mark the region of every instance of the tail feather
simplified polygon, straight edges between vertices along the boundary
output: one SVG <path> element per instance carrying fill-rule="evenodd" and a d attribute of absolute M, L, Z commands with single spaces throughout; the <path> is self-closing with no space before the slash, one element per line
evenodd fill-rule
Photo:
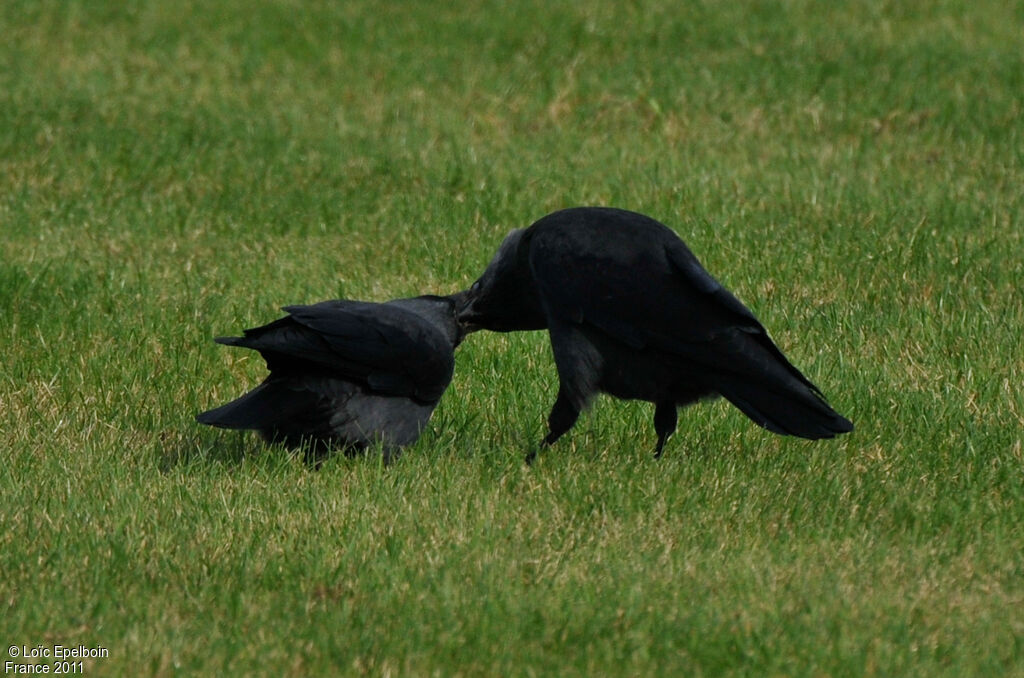
<path fill-rule="evenodd" d="M 810 439 L 832 438 L 838 434 L 852 431 L 853 423 L 835 411 L 819 396 L 802 385 L 782 384 L 769 385 L 747 382 L 730 378 L 719 382 L 718 391 L 755 423 L 775 433 Z"/>
<path fill-rule="evenodd" d="M 733 336 L 728 366 L 716 374 L 714 382 L 716 390 L 757 424 L 775 433 L 810 439 L 830 438 L 853 430 L 853 424 L 829 406 L 818 388 L 797 370 L 765 334 L 744 334 Z"/>
<path fill-rule="evenodd" d="M 215 337 L 214 342 L 219 344 L 233 346 L 240 346 L 248 348 L 245 337 L 232 337 L 226 336 L 224 337 Z"/>
<path fill-rule="evenodd" d="M 283 422 L 287 422 L 304 413 L 308 413 L 315 404 L 313 395 L 287 388 L 274 382 L 265 381 L 254 389 L 237 399 L 224 405 L 197 415 L 196 419 L 199 423 L 227 429 L 251 429 L 264 430 L 274 428 Z"/>

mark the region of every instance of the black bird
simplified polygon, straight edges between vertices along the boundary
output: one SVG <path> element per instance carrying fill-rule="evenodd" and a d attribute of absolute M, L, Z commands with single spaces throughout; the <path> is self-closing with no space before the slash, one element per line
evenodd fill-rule
<path fill-rule="evenodd" d="M 454 314 L 463 301 L 462 296 L 423 296 L 380 303 L 345 300 L 327 301 L 307 306 L 285 306 L 287 316 L 261 327 L 244 331 L 244 337 L 217 337 L 217 343 L 259 350 L 271 372 L 259 386 L 234 401 L 196 416 L 199 423 L 230 429 L 256 429 L 266 440 L 297 448 L 305 443 L 308 461 L 319 461 L 332 447 L 358 451 L 380 441 L 387 462 L 397 456 L 398 448 L 415 442 L 451 380 L 454 367 L 454 350 L 464 336 Z"/>
<path fill-rule="evenodd" d="M 829 438 L 853 429 L 851 422 L 830 408 L 817 388 L 786 359 L 751 312 L 705 270 L 681 239 L 669 228 L 648 216 L 613 208 L 583 207 L 560 210 L 508 235 L 481 277 L 473 284 L 457 317 L 467 330 L 488 329 L 501 332 L 548 329 L 559 380 L 559 390 L 548 420 L 550 431 L 540 446 L 550 445 L 571 428 L 597 391 L 620 398 L 647 400 L 655 404 L 656 458 L 677 426 L 677 407 L 721 395 L 757 424 L 775 433 L 811 439 Z"/>

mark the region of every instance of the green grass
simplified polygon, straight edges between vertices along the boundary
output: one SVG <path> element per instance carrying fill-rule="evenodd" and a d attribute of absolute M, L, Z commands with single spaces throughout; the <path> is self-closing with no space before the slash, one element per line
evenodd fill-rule
<path fill-rule="evenodd" d="M 447 9 L 434 3 L 6 1 L 0 11 L 0 643 L 108 647 L 109 658 L 85 661 L 86 675 L 702 675 L 913 676 L 1024 675 L 1024 351 L 1024 191 L 1024 4 L 1000 1 L 678 3 L 464 2 Z M 261 379 L 262 362 L 209 340 L 276 318 L 278 306 L 342 296 L 377 300 L 464 288 L 480 273 L 504 234 L 556 208 L 605 203 L 648 213 L 674 227 L 709 268 L 758 314 L 783 349 L 858 427 L 841 440 L 811 443 L 772 436 L 723 402 L 691 407 L 658 463 L 649 405 L 603 400 L 531 469 L 521 457 L 541 435 L 557 383 L 544 334 L 474 335 L 458 350 L 456 377 L 423 438 L 389 469 L 375 457 L 330 460 L 319 473 L 251 436 L 200 428 L 191 418 Z"/>

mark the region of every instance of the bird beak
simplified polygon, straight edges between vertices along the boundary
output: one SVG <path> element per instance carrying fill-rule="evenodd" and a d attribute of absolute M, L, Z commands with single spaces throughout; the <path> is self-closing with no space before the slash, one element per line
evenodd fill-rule
<path fill-rule="evenodd" d="M 465 335 L 482 329 L 482 326 L 476 323 L 477 315 L 473 308 L 474 296 L 471 291 L 467 290 L 458 294 L 461 299 L 462 304 L 457 304 L 456 309 L 456 319 Z"/>

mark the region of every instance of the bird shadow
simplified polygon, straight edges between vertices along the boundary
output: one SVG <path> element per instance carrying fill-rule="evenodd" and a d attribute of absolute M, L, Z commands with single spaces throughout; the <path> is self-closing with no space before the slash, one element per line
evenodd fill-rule
<path fill-rule="evenodd" d="M 163 444 L 156 449 L 157 465 L 161 473 L 168 473 L 179 468 L 203 464 L 211 464 L 230 467 L 240 467 L 245 461 L 261 454 L 267 446 L 246 436 L 227 436 L 204 431 L 190 434 L 165 434 L 161 436 Z"/>
<path fill-rule="evenodd" d="M 266 441 L 254 434 L 231 431 L 204 430 L 193 433 L 163 433 L 157 453 L 157 465 L 162 474 L 184 467 L 206 465 L 236 468 L 257 459 L 271 457 L 283 463 L 293 463 L 298 460 L 311 471 L 318 471 L 324 463 L 333 459 L 355 459 L 382 454 L 377 445 L 364 448 L 335 448 L 308 442 L 295 446 Z"/>

